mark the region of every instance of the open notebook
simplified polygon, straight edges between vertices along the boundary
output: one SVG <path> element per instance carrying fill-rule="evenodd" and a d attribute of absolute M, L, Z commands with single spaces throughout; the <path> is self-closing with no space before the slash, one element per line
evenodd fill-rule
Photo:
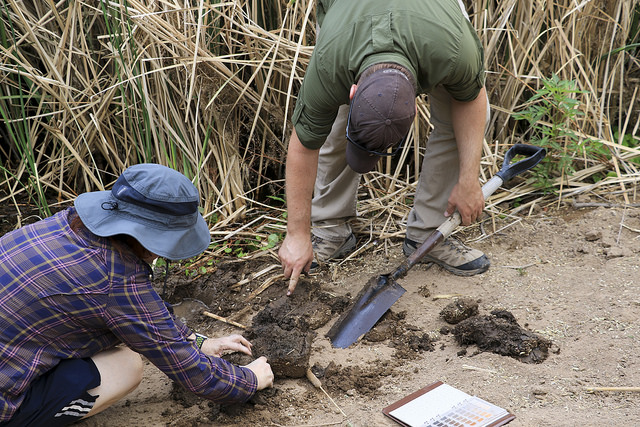
<path fill-rule="evenodd" d="M 403 426 L 414 427 L 468 427 L 500 426 L 512 421 L 516 417 L 504 409 L 438 381 L 413 393 L 383 409 L 383 413 Z"/>

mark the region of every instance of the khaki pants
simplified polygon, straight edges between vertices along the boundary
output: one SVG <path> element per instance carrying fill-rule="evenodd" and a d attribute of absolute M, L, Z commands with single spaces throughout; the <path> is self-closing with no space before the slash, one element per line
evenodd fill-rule
<path fill-rule="evenodd" d="M 431 121 L 434 127 L 429 136 L 419 178 L 413 207 L 408 217 L 406 237 L 414 241 L 421 242 L 446 219 L 444 214 L 449 196 L 457 181 L 459 172 L 458 151 L 452 124 L 450 95 L 441 87 L 437 87 L 429 96 L 431 112 Z M 312 233 L 321 238 L 331 240 L 342 240 L 352 232 L 348 220 L 356 215 L 356 199 L 360 176 L 347 165 L 345 152 L 347 141 L 345 135 L 348 106 L 343 104 L 340 109 L 330 134 L 320 150 L 318 168 L 311 211 Z M 487 107 L 487 123 L 490 113 Z"/>
<path fill-rule="evenodd" d="M 432 123 L 434 128 L 429 135 L 413 206 L 408 218 L 406 235 L 410 240 L 421 242 L 446 219 L 444 215 L 450 194 L 457 181 L 459 172 L 458 151 L 453 129 L 451 115 L 451 96 L 439 85 L 429 96 Z M 352 170 L 346 162 L 346 127 L 348 112 L 348 105 L 342 105 L 331 131 L 319 153 L 319 160 L 311 211 L 312 233 L 320 238 L 337 241 L 345 239 L 352 231 L 348 221 L 357 215 L 356 202 L 360 175 Z M 487 102 L 487 124 L 490 116 L 489 106 Z M 467 17 L 463 4 L 459 2 L 463 11 Z"/>

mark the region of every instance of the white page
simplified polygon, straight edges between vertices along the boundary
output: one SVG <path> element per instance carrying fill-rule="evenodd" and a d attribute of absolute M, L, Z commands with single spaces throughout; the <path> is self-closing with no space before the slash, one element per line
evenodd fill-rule
<path fill-rule="evenodd" d="M 451 407 L 470 397 L 468 394 L 446 384 L 443 384 L 398 408 L 390 412 L 390 414 L 405 423 L 411 426 L 420 426 L 428 420 L 451 409 Z"/>

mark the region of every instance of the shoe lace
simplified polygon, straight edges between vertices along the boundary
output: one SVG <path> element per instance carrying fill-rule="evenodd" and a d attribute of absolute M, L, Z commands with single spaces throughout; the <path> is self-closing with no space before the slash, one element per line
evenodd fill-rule
<path fill-rule="evenodd" d="M 318 245 L 324 242 L 324 238 L 323 240 L 322 238 L 312 234 L 311 239 L 312 245 L 314 248 Z"/>
<path fill-rule="evenodd" d="M 448 237 L 443 243 L 445 244 L 457 252 L 463 255 L 469 252 L 472 249 L 465 245 L 458 239 L 454 237 Z"/>

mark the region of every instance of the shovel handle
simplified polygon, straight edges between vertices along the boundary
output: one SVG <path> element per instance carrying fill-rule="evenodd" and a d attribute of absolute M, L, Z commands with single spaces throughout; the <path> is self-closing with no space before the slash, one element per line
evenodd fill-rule
<path fill-rule="evenodd" d="M 485 201 L 490 196 L 505 182 L 538 164 L 546 156 L 546 150 L 540 147 L 524 144 L 515 144 L 509 149 L 505 155 L 502 167 L 492 178 L 483 185 L 482 190 Z M 450 236 L 455 229 L 461 222 L 461 215 L 456 211 L 427 238 L 407 259 L 406 264 L 401 265 L 391 276 L 394 280 L 404 276 L 409 269 L 416 263 L 420 261 L 424 256 L 443 240 Z M 518 155 L 527 157 L 512 164 L 512 160 Z"/>
<path fill-rule="evenodd" d="M 515 176 L 536 166 L 546 155 L 546 151 L 544 148 L 526 144 L 514 144 L 506 153 L 501 170 L 495 174 L 501 178 L 502 182 L 506 182 Z M 517 155 L 529 156 L 512 164 L 511 162 Z"/>

